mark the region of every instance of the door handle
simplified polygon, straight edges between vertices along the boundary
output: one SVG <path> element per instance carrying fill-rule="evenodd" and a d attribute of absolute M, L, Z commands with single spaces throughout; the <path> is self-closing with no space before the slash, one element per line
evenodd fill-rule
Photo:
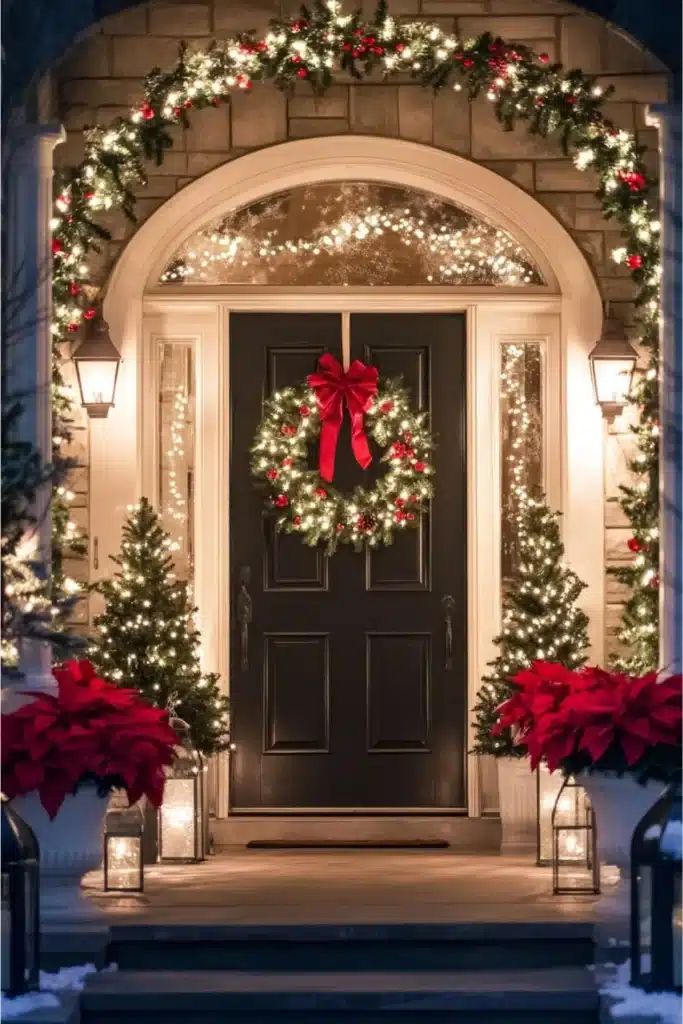
<path fill-rule="evenodd" d="M 251 571 L 249 566 L 242 566 L 240 570 L 239 587 L 237 598 L 237 620 L 239 625 L 240 641 L 240 667 L 242 672 L 248 671 L 249 665 L 249 651 L 248 647 L 249 635 L 249 628 L 253 615 L 253 604 L 249 589 L 251 578 Z"/>
<path fill-rule="evenodd" d="M 445 656 L 444 669 L 451 670 L 453 666 L 453 611 L 455 607 L 455 600 L 452 595 L 447 594 L 443 596 L 441 603 L 444 611 L 445 641 Z"/>

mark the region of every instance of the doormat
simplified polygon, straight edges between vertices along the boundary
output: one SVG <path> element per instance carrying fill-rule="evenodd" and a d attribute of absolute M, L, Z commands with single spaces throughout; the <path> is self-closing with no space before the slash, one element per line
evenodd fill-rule
<path fill-rule="evenodd" d="M 252 840 L 247 843 L 247 848 L 256 849 L 399 849 L 443 849 L 451 846 L 447 840 L 425 840 L 415 839 L 413 840 Z"/>

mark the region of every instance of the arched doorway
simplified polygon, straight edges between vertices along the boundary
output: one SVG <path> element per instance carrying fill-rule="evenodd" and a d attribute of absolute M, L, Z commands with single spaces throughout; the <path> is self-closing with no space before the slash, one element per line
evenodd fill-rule
<path fill-rule="evenodd" d="M 193 508 L 192 567 L 203 637 L 205 666 L 232 680 L 237 749 L 232 763 L 247 787 L 228 795 L 225 775 L 218 772 L 219 809 L 261 813 L 302 810 L 479 814 L 483 800 L 478 770 L 467 763 L 468 717 L 496 629 L 501 587 L 501 470 L 502 448 L 501 361 L 513 346 L 531 346 L 542 367 L 537 401 L 542 419 L 541 478 L 553 504 L 564 512 L 564 537 L 569 561 L 589 584 L 586 608 L 591 617 L 594 659 L 602 655 L 602 460 L 599 413 L 593 405 L 586 354 L 600 327 L 599 294 L 583 257 L 560 223 L 522 190 L 478 165 L 427 146 L 371 137 L 349 136 L 298 141 L 266 149 L 228 163 L 188 186 L 160 208 L 133 237 L 112 274 L 104 312 L 124 357 L 117 406 L 92 441 L 110 452 L 106 472 L 93 481 L 92 518 L 101 525 L 100 550 L 115 550 L 125 505 L 143 492 L 159 502 L 162 487 L 163 367 L 184 366 L 196 385 L 191 492 L 184 499 Z M 430 572 L 399 581 L 410 612 L 427 593 L 433 597 L 424 623 L 402 626 L 403 649 L 376 655 L 377 666 L 413 659 L 413 686 L 401 694 L 407 717 L 390 722 L 402 743 L 388 755 L 391 672 L 372 694 L 372 642 L 365 636 L 354 711 L 337 728 L 357 730 L 355 750 L 321 783 L 320 766 L 332 764 L 329 751 L 337 749 L 330 641 L 320 639 L 355 601 L 352 590 L 334 594 L 321 567 L 283 587 L 269 575 L 267 548 L 258 550 L 260 530 L 235 535 L 235 523 L 253 520 L 254 509 L 238 504 L 252 487 L 231 446 L 237 437 L 241 454 L 255 428 L 251 409 L 240 434 L 234 424 L 249 406 L 248 388 L 258 408 L 265 354 L 283 338 L 312 349 L 325 329 L 341 355 L 372 346 L 372 337 L 402 339 L 403 354 L 421 349 L 454 383 L 437 412 L 446 451 L 461 449 L 461 463 L 444 466 L 442 494 L 453 488 L 453 503 L 442 511 L 443 522 L 454 521 L 458 495 L 463 499 L 463 523 L 432 551 L 430 565 L 454 570 L 437 584 Z M 254 284 L 247 265 L 240 281 L 173 279 L 167 271 L 207 233 L 234 240 L 234 214 L 246 210 L 257 219 L 268 197 L 300 195 L 301 188 L 346 187 L 353 181 L 371 189 L 403 190 L 400 195 L 427 196 L 479 224 L 510 239 L 535 271 L 526 282 L 504 279 L 454 285 L 426 279 L 363 286 L 356 281 Z M 308 721 L 281 724 L 279 739 L 267 697 L 284 647 L 271 639 L 301 637 L 313 612 L 297 595 L 307 588 L 319 596 L 332 594 L 329 621 L 315 628 L 305 664 L 323 681 Z M 249 565 L 262 597 L 287 588 L 287 616 L 299 600 L 299 617 L 254 622 L 251 651 L 259 651 L 256 676 L 239 680 L 231 608 L 242 565 Z M 461 660 L 457 672 L 437 683 L 443 639 L 442 595 L 460 587 Z M 389 633 L 398 598 L 383 610 L 370 573 L 354 584 L 373 604 L 362 613 L 366 622 L 376 617 L 375 654 Z M 422 767 L 434 751 L 432 726 L 438 701 L 452 724 L 426 779 Z M 401 754 L 415 765 L 397 791 L 387 783 Z M 342 791 L 333 784 L 341 771 L 352 776 L 356 764 L 359 785 Z M 249 348 L 258 352 L 259 373 L 247 384 Z M 374 699 L 388 729 L 369 730 Z M 278 694 L 292 708 L 302 705 L 302 690 Z M 408 736 L 408 718 L 420 719 L 422 731 Z M 300 773 L 299 790 L 277 783 Z M 449 436 L 450 425 L 462 415 L 462 433 Z M 353 760 L 364 744 L 365 769 Z M 411 379 L 411 365 L 404 360 L 397 368 Z M 239 561 L 244 548 L 255 551 L 254 558 Z M 251 723 L 241 737 L 240 715 Z M 461 363 L 449 363 L 459 345 Z"/>

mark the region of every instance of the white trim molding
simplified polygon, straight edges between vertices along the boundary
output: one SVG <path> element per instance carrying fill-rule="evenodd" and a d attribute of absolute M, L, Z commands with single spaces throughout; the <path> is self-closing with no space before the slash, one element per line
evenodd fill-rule
<path fill-rule="evenodd" d="M 468 322 L 468 505 L 469 648 L 468 707 L 472 707 L 499 618 L 499 494 L 498 363 L 501 344 L 513 339 L 538 340 L 543 346 L 545 370 L 546 485 L 552 504 L 563 511 L 563 532 L 568 562 L 589 585 L 582 603 L 591 620 L 592 661 L 603 657 L 603 481 L 602 418 L 593 398 L 587 354 L 600 332 L 602 312 L 598 289 L 582 253 L 561 224 L 531 196 L 486 168 L 427 146 L 385 138 L 337 136 L 284 143 L 231 161 L 187 186 L 152 215 L 129 242 L 111 277 L 103 312 L 124 359 L 115 408 L 103 424 L 111 443 L 120 453 L 101 493 L 92 495 L 92 512 L 101 540 L 101 563 L 117 549 L 125 506 L 143 493 L 155 494 L 154 460 L 150 455 L 155 402 L 154 339 L 194 338 L 197 363 L 197 482 L 196 593 L 204 636 L 204 664 L 229 680 L 228 454 L 229 320 L 230 311 L 465 311 Z M 159 274 L 181 241 L 210 219 L 295 185 L 334 180 L 376 180 L 423 191 L 468 208 L 511 233 L 536 261 L 548 285 L 541 288 L 469 288 L 211 288 L 158 285 Z M 468 771 L 469 815 L 482 813 L 477 771 Z M 226 812 L 226 793 L 217 802 Z"/>

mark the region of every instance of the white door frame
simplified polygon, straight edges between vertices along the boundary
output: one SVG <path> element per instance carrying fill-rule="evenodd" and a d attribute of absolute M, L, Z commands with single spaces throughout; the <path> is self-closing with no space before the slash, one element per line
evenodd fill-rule
<path fill-rule="evenodd" d="M 587 355 L 601 328 L 602 311 L 598 289 L 582 253 L 561 224 L 530 195 L 484 167 L 434 148 L 400 140 L 357 136 L 299 140 L 257 151 L 219 167 L 181 190 L 144 223 L 129 242 L 111 276 L 103 311 L 122 354 L 116 405 L 92 439 L 107 468 L 91 493 L 91 536 L 99 536 L 100 568 L 91 567 L 93 579 L 107 571 L 106 554 L 117 551 L 126 506 L 152 485 L 155 470 L 146 445 L 157 397 L 149 392 L 151 337 L 195 337 L 200 362 L 218 371 L 198 379 L 197 409 L 202 409 L 206 424 L 199 426 L 197 470 L 223 498 L 213 501 L 198 487 L 202 529 L 197 531 L 197 596 L 200 606 L 206 666 L 230 675 L 227 657 L 229 574 L 227 543 L 215 548 L 227 515 L 227 452 L 227 429 L 220 414 L 228 398 L 227 319 L 228 310 L 311 310 L 466 311 L 468 323 L 468 394 L 473 397 L 468 411 L 469 469 L 473 497 L 469 512 L 469 578 L 477 582 L 470 594 L 470 699 L 489 655 L 498 614 L 499 526 L 493 511 L 498 505 L 498 432 L 495 370 L 498 345 L 517 336 L 548 338 L 547 403 L 546 485 L 552 503 L 563 511 L 563 533 L 568 561 L 588 584 L 582 604 L 590 618 L 591 659 L 600 662 L 603 652 L 603 476 L 602 421 L 592 393 Z M 466 207 L 508 230 L 534 257 L 549 287 L 507 288 L 344 289 L 339 294 L 327 288 L 281 289 L 158 287 L 158 275 L 182 240 L 205 222 L 252 201 L 296 185 L 333 180 L 374 180 L 419 189 Z M 469 771 L 469 814 L 480 812 L 477 772 Z M 210 548 L 204 569 L 201 545 Z"/>
<path fill-rule="evenodd" d="M 160 343 L 185 340 L 194 345 L 196 370 L 195 595 L 200 611 L 204 668 L 219 672 L 230 690 L 230 595 L 232 587 L 229 556 L 229 312 L 257 311 L 262 312 L 456 312 L 465 314 L 467 325 L 467 620 L 468 654 L 467 707 L 473 707 L 486 661 L 493 655 L 492 640 L 500 623 L 500 440 L 498 375 L 501 345 L 514 340 L 539 341 L 544 355 L 544 444 L 546 488 L 552 505 L 560 508 L 562 468 L 556 453 L 561 450 L 561 390 L 560 299 L 552 296 L 516 297 L 437 295 L 426 289 L 400 292 L 382 288 L 359 294 L 350 289 L 329 290 L 323 295 L 304 290 L 282 294 L 273 289 L 258 295 L 206 296 L 165 295 L 145 298 L 143 335 L 142 416 L 140 435 L 141 491 L 153 501 L 158 501 L 158 362 L 156 356 Z M 469 815 L 482 812 L 477 763 L 470 757 L 467 770 Z M 220 778 L 219 804 L 227 812 L 226 778 Z M 473 742 L 472 720 L 468 712 L 466 736 L 468 750 Z"/>

